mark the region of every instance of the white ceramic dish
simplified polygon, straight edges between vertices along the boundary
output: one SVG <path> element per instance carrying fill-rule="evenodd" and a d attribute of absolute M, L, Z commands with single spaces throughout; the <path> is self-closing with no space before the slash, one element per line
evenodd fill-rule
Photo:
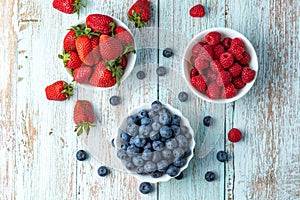
<path fill-rule="evenodd" d="M 193 150 L 195 146 L 194 133 L 193 129 L 191 127 L 189 122 L 187 118 L 184 117 L 180 111 L 174 108 L 170 105 L 168 104 L 164 104 L 164 106 L 168 109 L 169 109 L 172 114 L 175 114 L 181 117 L 181 126 L 185 126 L 188 128 L 192 138 L 190 142 L 191 155 L 187 158 L 187 162 L 186 163 L 180 170 L 178 174 L 179 174 L 188 167 L 190 161 L 194 155 Z M 125 161 L 120 159 L 117 157 L 115 158 L 119 160 L 121 165 L 123 165 L 125 170 L 129 173 L 134 176 L 138 179 L 143 182 L 148 182 L 152 183 L 163 182 L 169 181 L 172 177 L 166 174 L 158 178 L 153 178 L 149 175 L 140 175 L 132 171 L 126 169 L 125 165 Z M 122 144 L 120 136 L 121 130 L 125 130 L 126 128 L 126 123 L 127 115 L 121 122 L 117 131 L 116 130 L 117 134 L 115 141 L 116 147 L 116 152 L 121 148 L 121 144 Z M 151 109 L 151 104 L 144 104 L 140 106 L 135 108 L 129 112 L 128 116 L 133 115 L 137 115 L 138 111 L 142 109 L 149 110 Z"/>
<path fill-rule="evenodd" d="M 185 50 L 183 59 L 182 68 L 184 78 L 188 86 L 193 93 L 197 96 L 206 101 L 214 103 L 229 103 L 237 100 L 244 96 L 251 88 L 253 85 L 256 79 L 258 70 L 258 62 L 256 53 L 252 45 L 248 39 L 245 36 L 238 32 L 234 30 L 227 28 L 218 27 L 216 28 L 212 28 L 201 32 L 192 39 Z M 191 84 L 190 81 L 190 71 L 192 67 L 189 60 L 192 55 L 192 49 L 194 45 L 201 41 L 205 41 L 205 35 L 212 31 L 216 31 L 222 34 L 222 39 L 225 37 L 236 38 L 238 38 L 242 39 L 245 45 L 245 50 L 250 54 L 251 58 L 249 65 L 250 68 L 256 71 L 255 79 L 251 81 L 252 82 L 246 84 L 246 86 L 238 91 L 237 95 L 231 98 L 225 99 L 210 99 L 209 97 L 195 89 Z"/>
<path fill-rule="evenodd" d="M 127 66 L 125 70 L 125 72 L 120 81 L 121 81 L 121 83 L 126 80 L 132 71 L 134 67 L 136 60 L 136 54 L 130 53 L 127 58 Z M 111 87 L 98 87 L 87 84 L 83 84 L 77 83 L 81 86 L 85 88 L 91 89 L 104 90 L 110 89 L 118 86 L 117 85 L 117 84 Z M 134 37 L 131 31 L 130 30 L 123 22 L 116 18 L 112 16 L 105 14 L 106 15 L 112 18 L 113 18 L 114 22 L 119 26 L 121 26 L 127 30 L 131 35 L 134 39 Z M 77 21 L 69 27 L 73 26 L 76 26 L 80 24 L 85 24 L 87 16 L 85 16 Z M 70 69 L 66 68 L 67 73 L 73 80 Z M 62 52 L 63 50 L 63 39 L 62 41 Z M 135 45 L 137 44 L 134 44 L 134 48 L 137 49 Z M 67 31 L 64 35 L 65 38 L 65 36 L 68 32 Z"/>

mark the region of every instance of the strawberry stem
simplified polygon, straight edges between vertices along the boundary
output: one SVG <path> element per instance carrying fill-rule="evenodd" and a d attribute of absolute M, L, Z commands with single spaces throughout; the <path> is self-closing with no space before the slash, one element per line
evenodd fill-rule
<path fill-rule="evenodd" d="M 66 67 L 67 60 L 68 62 L 70 59 L 70 55 L 71 54 L 67 53 L 64 49 L 63 54 L 59 54 L 58 57 L 63 60 L 64 66 Z"/>
<path fill-rule="evenodd" d="M 64 90 L 61 92 L 64 93 L 66 95 L 67 99 L 71 99 L 69 98 L 73 95 L 73 91 L 74 89 L 72 84 L 68 84 L 67 82 L 64 82 Z"/>
<path fill-rule="evenodd" d="M 81 2 L 81 0 L 75 0 L 74 4 L 72 4 L 73 8 L 73 13 L 77 13 L 78 17 L 79 15 L 80 6 L 85 7 L 86 7 L 86 3 Z"/>
<path fill-rule="evenodd" d="M 92 36 L 99 36 L 99 33 L 93 32 L 86 24 L 83 29 L 82 27 L 80 28 L 76 27 L 78 26 L 73 26 L 70 28 L 74 30 L 76 34 L 75 35 L 75 39 L 81 36 L 84 36 L 85 35 L 89 37 L 90 38 L 92 38 Z"/>
<path fill-rule="evenodd" d="M 77 134 L 77 136 L 79 136 L 83 134 L 83 132 L 84 130 L 87 134 L 88 135 L 90 131 L 90 127 L 95 127 L 95 125 L 90 122 L 82 122 L 80 123 L 76 126 L 75 127 L 74 132 L 78 133 Z"/>
<path fill-rule="evenodd" d="M 136 13 L 133 9 L 132 11 L 132 15 L 130 15 L 128 16 L 129 20 L 129 21 L 133 21 L 135 23 L 135 27 L 138 28 L 140 28 L 146 25 L 146 24 L 145 22 L 141 20 L 141 13 Z"/>

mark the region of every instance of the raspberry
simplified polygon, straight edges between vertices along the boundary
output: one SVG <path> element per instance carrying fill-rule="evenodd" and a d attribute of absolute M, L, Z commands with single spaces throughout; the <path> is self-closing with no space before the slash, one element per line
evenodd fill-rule
<path fill-rule="evenodd" d="M 212 70 L 208 70 L 207 73 L 207 77 L 209 80 L 210 81 L 216 81 L 218 75 L 213 71 Z"/>
<path fill-rule="evenodd" d="M 244 67 L 242 70 L 241 79 L 242 77 L 243 82 L 247 83 L 251 82 L 254 78 L 256 74 L 256 72 L 254 70 L 247 67 Z"/>
<path fill-rule="evenodd" d="M 240 76 L 233 78 L 232 82 L 234 86 L 236 89 L 240 89 L 244 87 L 246 84 L 246 82 L 245 84 Z"/>
<path fill-rule="evenodd" d="M 219 60 L 214 60 L 210 62 L 211 69 L 216 72 L 220 72 L 225 70 L 224 69 Z"/>
<path fill-rule="evenodd" d="M 200 57 L 201 55 L 202 59 L 206 60 L 210 60 L 208 61 L 212 60 L 213 54 L 213 47 L 209 45 L 204 45 L 202 49 L 201 50 Z"/>
<path fill-rule="evenodd" d="M 218 32 L 212 32 L 208 33 L 205 37 L 206 42 L 210 45 L 216 45 L 220 42 L 221 38 L 221 34 Z"/>
<path fill-rule="evenodd" d="M 225 86 L 229 85 L 232 79 L 232 77 L 230 73 L 226 71 L 222 71 L 221 73 L 220 71 L 218 78 L 217 77 L 217 81 L 216 83 L 220 86 Z"/>
<path fill-rule="evenodd" d="M 232 83 L 228 83 L 230 84 L 226 86 L 225 87 L 223 90 L 222 97 L 225 98 L 231 98 L 235 96 L 236 96 L 237 92 L 237 91 Z"/>
<path fill-rule="evenodd" d="M 222 54 L 221 54 L 220 58 L 220 62 L 223 67 L 226 68 L 230 68 L 230 67 L 233 63 L 234 62 L 234 58 L 232 54 L 227 52 Z"/>
<path fill-rule="evenodd" d="M 189 14 L 191 15 L 189 16 L 196 17 L 203 17 L 205 14 L 205 10 L 203 6 L 204 5 L 198 4 L 194 6 L 190 9 Z"/>
<path fill-rule="evenodd" d="M 244 42 L 239 38 L 234 38 L 233 40 L 232 38 L 231 45 L 237 45 L 243 48 L 245 47 Z"/>
<path fill-rule="evenodd" d="M 201 54 L 202 46 L 198 43 L 194 45 L 192 49 L 192 55 L 198 55 L 200 52 Z"/>
<path fill-rule="evenodd" d="M 249 54 L 245 51 L 242 53 L 242 58 L 238 61 L 241 65 L 245 65 L 249 63 L 251 58 Z"/>
<path fill-rule="evenodd" d="M 207 96 L 212 99 L 218 99 L 220 96 L 221 89 L 220 88 L 215 82 L 213 82 L 210 84 L 209 85 L 206 92 Z"/>
<path fill-rule="evenodd" d="M 234 63 L 229 69 L 229 71 L 233 77 L 236 77 L 240 75 L 242 70 L 242 68 L 238 63 Z"/>
<path fill-rule="evenodd" d="M 240 130 L 236 128 L 232 128 L 228 133 L 228 140 L 232 142 L 237 142 L 241 140 L 242 138 L 242 134 Z"/>
<path fill-rule="evenodd" d="M 190 78 L 194 77 L 199 75 L 199 73 L 197 69 L 195 68 L 193 68 L 190 72 Z"/>
<path fill-rule="evenodd" d="M 198 75 L 198 76 L 193 77 L 190 81 L 192 85 L 196 90 L 201 91 L 205 91 L 207 87 L 206 83 L 202 76 Z"/>
<path fill-rule="evenodd" d="M 195 60 L 195 67 L 198 71 L 202 71 L 201 70 L 206 68 L 210 65 L 209 64 L 205 59 L 204 61 L 201 57 L 197 57 Z"/>
<path fill-rule="evenodd" d="M 223 42 L 222 42 L 225 48 L 228 49 L 230 48 L 232 39 L 227 37 L 223 39 Z"/>
<path fill-rule="evenodd" d="M 219 58 L 221 54 L 225 52 L 224 46 L 222 44 L 218 44 L 220 45 L 214 46 L 213 51 L 213 58 Z"/>
<path fill-rule="evenodd" d="M 239 60 L 243 58 L 243 55 L 242 55 L 244 51 L 244 48 L 238 45 L 234 45 L 232 43 L 228 51 L 229 52 L 233 55 L 236 60 Z"/>

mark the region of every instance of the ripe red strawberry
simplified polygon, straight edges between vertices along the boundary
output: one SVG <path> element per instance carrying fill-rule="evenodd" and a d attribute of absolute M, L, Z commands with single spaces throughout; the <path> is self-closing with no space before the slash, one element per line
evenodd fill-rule
<path fill-rule="evenodd" d="M 242 71 L 242 67 L 237 63 L 234 63 L 229 69 L 229 71 L 233 77 L 236 77 L 240 75 Z"/>
<path fill-rule="evenodd" d="M 206 91 L 207 96 L 212 99 L 218 99 L 220 96 L 221 91 L 221 87 L 219 87 L 215 82 L 211 82 L 213 83 L 210 83 Z"/>
<path fill-rule="evenodd" d="M 245 65 L 249 63 L 251 58 L 249 54 L 245 51 L 242 53 L 242 58 L 238 61 L 241 65 Z"/>
<path fill-rule="evenodd" d="M 256 74 L 256 72 L 252 69 L 251 69 L 248 67 L 244 67 L 242 70 L 241 79 L 242 77 L 243 82 L 247 83 L 251 82 L 254 78 Z"/>
<path fill-rule="evenodd" d="M 86 19 L 86 24 L 90 29 L 91 27 L 92 31 L 102 34 L 106 34 L 107 35 L 111 34 L 114 29 L 116 25 L 113 19 L 110 17 L 106 15 L 98 14 L 90 14 Z"/>
<path fill-rule="evenodd" d="M 239 142 L 242 138 L 242 134 L 240 130 L 236 128 L 232 128 L 228 133 L 228 140 L 232 142 Z"/>
<path fill-rule="evenodd" d="M 227 52 L 226 52 L 222 54 L 221 54 L 220 58 L 220 62 L 223 67 L 227 69 L 230 68 L 230 67 L 233 63 L 234 62 L 234 58 L 232 54 Z"/>
<path fill-rule="evenodd" d="M 228 49 L 230 48 L 232 39 L 228 37 L 224 38 L 222 42 L 225 48 Z"/>
<path fill-rule="evenodd" d="M 68 84 L 67 82 L 60 80 L 46 87 L 45 90 L 46 96 L 48 100 L 64 101 L 65 100 L 70 98 L 73 94 L 73 88 L 72 84 Z"/>
<path fill-rule="evenodd" d="M 190 72 L 190 78 L 192 78 L 199 75 L 199 73 L 197 69 L 196 68 L 192 68 L 192 70 Z"/>
<path fill-rule="evenodd" d="M 54 8 L 62 12 L 67 14 L 71 14 L 75 13 L 79 14 L 79 12 L 80 6 L 85 7 L 86 7 L 86 4 L 81 2 L 81 0 L 54 0 L 52 4 Z"/>
<path fill-rule="evenodd" d="M 100 38 L 100 52 L 103 58 L 103 59 L 108 60 L 115 60 L 119 57 L 122 56 L 123 52 L 123 47 L 121 43 L 116 39 L 107 35 L 101 35 Z"/>
<path fill-rule="evenodd" d="M 86 65 L 91 66 L 95 64 L 95 62 L 93 54 L 91 53 L 93 49 L 92 48 L 92 44 L 90 39 L 87 35 L 83 35 L 78 37 L 75 42 L 77 51 L 80 58 Z"/>
<path fill-rule="evenodd" d="M 122 57 L 118 62 L 120 66 L 121 66 L 123 70 L 125 70 L 127 66 L 127 60 L 128 62 L 127 56 L 123 55 L 125 56 L 122 56 Z"/>
<path fill-rule="evenodd" d="M 66 35 L 63 41 L 63 46 L 65 51 L 68 52 L 72 51 L 76 51 L 75 40 L 75 36 L 76 34 L 74 30 L 70 30 Z"/>
<path fill-rule="evenodd" d="M 201 57 L 197 57 L 195 60 L 195 67 L 198 71 L 202 71 L 200 70 L 207 68 L 209 66 L 209 62 L 205 60 L 204 61 Z"/>
<path fill-rule="evenodd" d="M 207 43 L 207 44 L 212 45 L 216 45 L 220 42 L 221 38 L 221 34 L 218 32 L 214 32 L 216 31 L 208 33 L 205 37 L 205 39 Z"/>
<path fill-rule="evenodd" d="M 197 75 L 199 76 L 192 77 L 190 81 L 193 87 L 197 90 L 203 92 L 201 91 L 206 91 L 207 87 L 206 82 L 202 76 L 201 75 Z"/>
<path fill-rule="evenodd" d="M 210 62 L 211 69 L 215 72 L 219 72 L 224 71 L 224 68 L 221 64 L 219 60 L 216 59 Z"/>
<path fill-rule="evenodd" d="M 65 67 L 70 69 L 74 69 L 80 67 L 82 64 L 82 62 L 77 53 L 78 52 L 72 51 L 71 50 L 68 54 L 65 50 L 62 55 L 58 55 L 59 58 L 62 59 Z"/>
<path fill-rule="evenodd" d="M 213 58 L 215 59 L 219 59 L 222 53 L 223 54 L 225 51 L 225 49 L 223 45 L 221 44 L 214 46 L 213 49 Z"/>
<path fill-rule="evenodd" d="M 203 6 L 204 5 L 198 4 L 194 6 L 190 9 L 189 14 L 191 15 L 189 16 L 196 17 L 203 17 L 205 14 L 205 10 Z"/>
<path fill-rule="evenodd" d="M 116 77 L 113 77 L 113 73 L 107 69 L 108 65 L 104 62 L 106 61 L 100 61 L 94 68 L 94 70 L 89 80 L 89 84 L 94 86 L 101 87 L 110 87 L 116 84 Z"/>
<path fill-rule="evenodd" d="M 130 8 L 128 12 L 128 16 L 129 20 L 134 22 L 136 27 L 136 28 L 140 28 L 144 26 L 149 20 L 151 16 L 150 6 L 150 2 L 147 0 L 137 0 Z"/>
<path fill-rule="evenodd" d="M 232 78 L 231 74 L 227 71 L 224 71 L 220 72 L 216 82 L 219 86 L 225 86 L 229 85 L 232 79 Z"/>
<path fill-rule="evenodd" d="M 234 86 L 236 89 L 240 89 L 244 87 L 246 84 L 246 82 L 245 84 L 240 76 L 233 78 L 232 82 Z"/>
<path fill-rule="evenodd" d="M 232 83 L 229 83 L 223 90 L 222 97 L 225 98 L 231 98 L 235 96 L 236 96 L 237 92 L 237 91 Z"/>
<path fill-rule="evenodd" d="M 95 121 L 95 117 L 92 105 L 89 101 L 85 100 L 77 100 L 75 105 L 74 110 L 73 119 L 76 125 L 75 130 L 76 133 L 77 131 L 77 136 L 80 136 L 83 132 L 84 130 L 88 135 L 90 131 L 90 127 L 96 126 L 92 123 Z"/>
<path fill-rule="evenodd" d="M 73 73 L 73 77 L 74 81 L 78 82 L 79 83 L 83 83 L 87 82 L 87 81 L 89 78 L 92 72 L 92 68 L 88 66 L 82 66 L 80 67 L 75 69 Z"/>
<path fill-rule="evenodd" d="M 124 28 L 120 26 L 117 26 L 115 29 L 114 34 L 116 39 L 120 41 L 124 46 L 128 46 L 126 45 L 130 44 L 132 45 L 134 42 L 134 40 L 131 34 Z"/>

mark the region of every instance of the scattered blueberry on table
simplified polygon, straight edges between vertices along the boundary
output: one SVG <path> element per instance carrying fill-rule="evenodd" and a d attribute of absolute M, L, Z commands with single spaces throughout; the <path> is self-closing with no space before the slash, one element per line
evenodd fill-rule
<path fill-rule="evenodd" d="M 115 142 L 114 144 L 115 140 L 116 139 L 112 139 L 111 142 L 111 144 L 114 148 L 115 146 Z"/>
<path fill-rule="evenodd" d="M 167 58 L 172 57 L 174 54 L 172 49 L 171 48 L 167 48 L 163 50 L 163 56 Z"/>
<path fill-rule="evenodd" d="M 205 180 L 209 182 L 214 181 L 216 177 L 214 172 L 210 171 L 209 171 L 207 172 L 206 172 L 205 176 Z"/>
<path fill-rule="evenodd" d="M 138 71 L 136 75 L 139 80 L 143 80 L 146 76 L 145 72 L 143 71 Z"/>
<path fill-rule="evenodd" d="M 223 151 L 219 151 L 217 154 L 217 158 L 220 162 L 224 162 L 228 160 L 228 156 L 227 152 Z"/>
<path fill-rule="evenodd" d="M 109 171 L 107 168 L 108 167 L 102 166 L 100 168 L 99 166 L 97 173 L 98 171 L 98 175 L 101 177 L 104 177 L 108 175 Z"/>
<path fill-rule="evenodd" d="M 179 93 L 178 96 L 179 101 L 184 102 L 186 102 L 188 99 L 188 94 L 185 92 L 183 91 Z"/>
<path fill-rule="evenodd" d="M 210 116 L 205 116 L 203 119 L 203 124 L 208 127 L 209 126 L 212 124 L 212 117 Z"/>
<path fill-rule="evenodd" d="M 166 68 L 162 66 L 158 67 L 156 70 L 156 74 L 159 76 L 164 76 L 167 72 Z"/>
<path fill-rule="evenodd" d="M 112 106 L 115 106 L 120 104 L 121 102 L 121 98 L 118 96 L 113 96 L 111 97 L 110 97 L 109 101 Z"/>
<path fill-rule="evenodd" d="M 153 189 L 152 185 L 150 183 L 146 182 L 142 182 L 139 187 L 139 191 L 143 194 L 149 194 Z"/>
<path fill-rule="evenodd" d="M 78 152 L 77 150 L 76 157 L 78 161 L 83 161 L 87 159 L 88 157 L 88 156 L 87 152 L 83 150 L 79 150 Z"/>
<path fill-rule="evenodd" d="M 176 180 L 179 180 L 183 179 L 184 176 L 182 171 L 178 176 L 175 177 Z"/>

